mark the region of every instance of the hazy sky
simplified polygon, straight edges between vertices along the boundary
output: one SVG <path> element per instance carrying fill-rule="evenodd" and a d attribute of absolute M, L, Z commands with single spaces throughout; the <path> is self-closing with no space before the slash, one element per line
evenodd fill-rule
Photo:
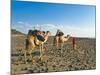
<path fill-rule="evenodd" d="M 40 25 L 41 26 L 41 30 L 49 30 L 52 34 L 53 36 L 56 33 L 57 29 L 63 30 L 62 31 L 66 34 L 64 35 L 71 34 L 72 36 L 87 37 L 95 37 L 95 6 L 84 5 L 80 5 L 64 4 L 60 4 L 48 3 L 32 2 L 27 2 L 13 1 L 12 3 L 11 10 L 12 20 L 11 25 L 12 23 L 11 27 L 25 33 L 27 33 L 29 29 L 33 29 L 34 27 L 38 29 L 39 29 Z"/>

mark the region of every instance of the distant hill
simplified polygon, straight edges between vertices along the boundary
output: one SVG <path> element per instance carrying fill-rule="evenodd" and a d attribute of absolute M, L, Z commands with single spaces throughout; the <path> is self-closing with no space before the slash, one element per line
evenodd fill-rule
<path fill-rule="evenodd" d="M 16 30 L 17 29 L 11 29 L 11 34 L 23 35 L 25 35 L 25 34 L 21 32 Z"/>

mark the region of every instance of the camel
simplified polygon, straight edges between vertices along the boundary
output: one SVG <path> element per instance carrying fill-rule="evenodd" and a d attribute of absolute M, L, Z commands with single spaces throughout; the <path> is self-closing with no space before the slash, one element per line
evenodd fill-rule
<path fill-rule="evenodd" d="M 53 40 L 54 46 L 55 44 L 58 49 L 59 45 L 62 50 L 62 48 L 64 43 L 68 41 L 70 37 L 70 35 L 67 35 L 67 37 L 64 36 L 64 33 L 58 30 L 57 31 L 57 32 L 55 36 L 54 37 L 54 42 Z"/>
<path fill-rule="evenodd" d="M 25 62 L 26 60 L 26 53 L 29 52 L 30 56 L 30 59 L 32 59 L 32 54 L 31 56 L 32 50 L 36 47 L 40 47 L 40 59 L 42 57 L 43 45 L 48 39 L 50 32 L 48 30 L 46 33 L 38 30 L 29 30 L 26 41 L 26 50 L 27 52 L 25 52 Z"/>

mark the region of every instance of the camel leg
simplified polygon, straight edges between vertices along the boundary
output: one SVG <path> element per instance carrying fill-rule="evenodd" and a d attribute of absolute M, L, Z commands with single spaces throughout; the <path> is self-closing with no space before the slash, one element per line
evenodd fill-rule
<path fill-rule="evenodd" d="M 41 50 L 42 48 L 40 44 L 40 57 L 39 57 L 41 60 L 42 53 L 41 55 L 42 51 Z"/>
<path fill-rule="evenodd" d="M 33 58 L 32 54 L 32 50 L 30 50 L 30 60 L 32 60 L 32 65 L 35 61 Z"/>
<path fill-rule="evenodd" d="M 61 54 L 61 58 L 62 56 L 62 44 L 60 44 Z"/>
<path fill-rule="evenodd" d="M 39 57 L 42 61 L 43 49 L 43 45 L 44 44 L 40 45 L 40 57 Z"/>
<path fill-rule="evenodd" d="M 58 46 L 58 41 L 56 46 L 58 49 L 59 44 Z"/>
<path fill-rule="evenodd" d="M 61 43 L 60 45 L 61 47 L 61 54 L 64 52 L 62 51 L 63 49 L 63 45 L 65 44 Z"/>
<path fill-rule="evenodd" d="M 41 48 L 42 46 L 41 53 L 41 59 L 42 61 L 43 51 L 43 43 L 42 45 Z"/>
<path fill-rule="evenodd" d="M 56 48 L 59 49 L 59 42 L 57 40 Z"/>
<path fill-rule="evenodd" d="M 41 46 L 41 51 L 43 51 L 43 43 Z"/>
<path fill-rule="evenodd" d="M 27 52 L 26 50 L 24 54 L 25 58 L 25 64 L 27 64 Z M 30 57 L 30 61 L 32 59 L 31 52 L 32 51 L 29 51 Z"/>
<path fill-rule="evenodd" d="M 61 47 L 62 47 L 63 50 L 64 44 L 63 42 Z"/>
<path fill-rule="evenodd" d="M 27 64 L 26 54 L 26 50 L 24 54 L 25 60 L 25 64 Z"/>
<path fill-rule="evenodd" d="M 28 59 L 32 60 L 32 50 L 29 51 L 30 58 Z"/>
<path fill-rule="evenodd" d="M 42 52 L 44 52 L 44 44 L 42 44 Z"/>
<path fill-rule="evenodd" d="M 59 44 L 59 39 L 60 38 L 56 37 L 55 42 L 56 47 L 58 50 Z"/>

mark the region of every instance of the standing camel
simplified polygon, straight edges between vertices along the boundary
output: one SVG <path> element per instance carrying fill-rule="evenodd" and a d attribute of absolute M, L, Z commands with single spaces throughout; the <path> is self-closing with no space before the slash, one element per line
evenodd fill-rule
<path fill-rule="evenodd" d="M 55 36 L 54 37 L 54 42 L 53 40 L 54 44 L 54 46 L 55 44 L 58 49 L 59 45 L 61 49 L 62 48 L 64 43 L 68 41 L 70 37 L 70 35 L 67 35 L 67 37 L 65 37 L 63 32 L 59 30 L 57 30 L 57 32 Z"/>
<path fill-rule="evenodd" d="M 26 52 L 29 52 L 30 56 L 30 59 L 32 59 L 32 54 L 31 54 L 33 49 L 36 47 L 40 47 L 40 59 L 42 56 L 43 44 L 48 40 L 49 34 L 51 32 L 47 31 L 46 33 L 41 31 L 35 30 L 29 30 L 28 35 L 26 41 L 26 46 L 25 59 L 26 62 Z"/>
<path fill-rule="evenodd" d="M 36 35 L 34 42 L 35 45 L 40 47 L 40 59 L 42 57 L 42 53 L 44 49 L 43 50 L 44 44 L 45 43 L 46 43 L 49 37 L 50 33 L 48 30 L 46 33 L 42 32 L 37 33 L 37 37 Z"/>

